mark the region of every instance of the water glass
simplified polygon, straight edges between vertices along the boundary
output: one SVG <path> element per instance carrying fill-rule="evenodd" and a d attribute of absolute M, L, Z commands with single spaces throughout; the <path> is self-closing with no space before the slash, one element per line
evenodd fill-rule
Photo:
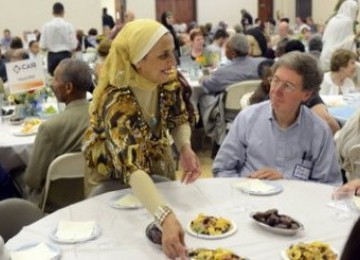
<path fill-rule="evenodd" d="M 335 209 L 335 218 L 339 220 L 349 219 L 352 215 L 352 207 L 353 191 L 342 190 L 337 187 L 336 186 L 332 195 L 332 199 L 333 205 Z"/>
<path fill-rule="evenodd" d="M 250 183 L 248 182 L 244 182 L 244 185 L 240 188 L 236 186 L 236 183 L 230 183 L 231 193 L 231 203 L 232 207 L 235 212 L 246 212 L 252 209 L 251 198 L 251 196 L 249 192 L 250 190 Z"/>

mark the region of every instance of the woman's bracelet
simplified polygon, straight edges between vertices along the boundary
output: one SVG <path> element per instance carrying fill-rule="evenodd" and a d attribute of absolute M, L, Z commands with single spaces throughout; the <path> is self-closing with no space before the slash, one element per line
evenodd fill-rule
<path fill-rule="evenodd" d="M 159 206 L 156 210 L 154 214 L 154 217 L 156 222 L 159 227 L 161 227 L 161 226 L 168 215 L 173 212 L 172 211 L 171 208 L 165 205 L 161 206 Z"/>

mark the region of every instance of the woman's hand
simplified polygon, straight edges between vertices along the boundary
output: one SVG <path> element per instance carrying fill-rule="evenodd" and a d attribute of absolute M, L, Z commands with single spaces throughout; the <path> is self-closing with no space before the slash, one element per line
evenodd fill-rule
<path fill-rule="evenodd" d="M 165 219 L 162 225 L 162 248 L 165 254 L 171 259 L 179 258 L 182 260 L 187 260 L 186 251 L 186 247 L 184 241 L 184 232 L 181 226 L 174 213 L 170 213 Z"/>
<path fill-rule="evenodd" d="M 192 183 L 193 182 L 200 176 L 201 172 L 200 166 L 200 162 L 196 154 L 194 153 L 189 144 L 185 144 L 181 149 L 180 154 L 180 165 L 183 170 L 183 174 L 180 182 L 184 182 L 186 184 Z"/>
<path fill-rule="evenodd" d="M 275 169 L 269 168 L 265 168 L 258 170 L 252 173 L 247 177 L 252 178 L 269 180 L 273 180 L 282 179 L 283 177 L 282 173 L 281 173 Z"/>

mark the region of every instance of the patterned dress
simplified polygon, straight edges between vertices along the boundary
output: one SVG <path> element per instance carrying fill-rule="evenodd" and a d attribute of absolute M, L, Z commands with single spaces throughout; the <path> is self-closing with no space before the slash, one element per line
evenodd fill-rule
<path fill-rule="evenodd" d="M 180 125 L 188 122 L 188 116 L 185 104 L 182 98 L 182 87 L 179 81 L 175 80 L 159 87 L 158 94 L 159 115 L 157 127 L 158 131 L 154 131 L 153 129 L 145 119 L 140 106 L 135 96 L 130 87 L 125 87 L 121 88 L 112 86 L 108 86 L 105 90 L 99 103 L 99 108 L 91 117 L 90 126 L 85 135 L 85 140 L 83 149 L 89 167 L 95 170 L 99 174 L 110 179 L 119 179 L 123 184 L 128 185 L 130 174 L 137 170 L 142 170 L 151 175 L 155 174 L 167 177 L 171 179 L 175 179 L 175 171 L 170 148 L 169 131 Z"/>

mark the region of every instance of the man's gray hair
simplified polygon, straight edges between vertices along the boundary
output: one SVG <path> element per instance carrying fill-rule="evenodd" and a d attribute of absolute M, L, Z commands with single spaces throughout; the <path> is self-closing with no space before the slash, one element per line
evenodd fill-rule
<path fill-rule="evenodd" d="M 323 72 L 320 67 L 318 61 L 311 55 L 307 53 L 302 53 L 298 51 L 292 51 L 280 57 L 280 59 L 273 65 L 272 69 L 274 74 L 279 67 L 284 67 L 293 70 L 302 77 L 303 83 L 302 89 L 312 91 L 317 94 L 323 79 Z"/>
<path fill-rule="evenodd" d="M 77 91 L 81 92 L 85 92 L 90 89 L 90 88 L 92 84 L 92 73 L 90 68 L 88 64 L 80 59 L 66 58 L 59 63 L 58 67 L 60 67 L 62 71 L 61 70 L 61 75 L 60 77 L 63 82 L 70 82 L 73 84 Z"/>
<path fill-rule="evenodd" d="M 237 56 L 247 56 L 249 52 L 249 44 L 247 38 L 244 34 L 240 33 L 237 33 L 230 37 L 229 41 L 229 45 L 232 50 L 236 52 Z"/>

